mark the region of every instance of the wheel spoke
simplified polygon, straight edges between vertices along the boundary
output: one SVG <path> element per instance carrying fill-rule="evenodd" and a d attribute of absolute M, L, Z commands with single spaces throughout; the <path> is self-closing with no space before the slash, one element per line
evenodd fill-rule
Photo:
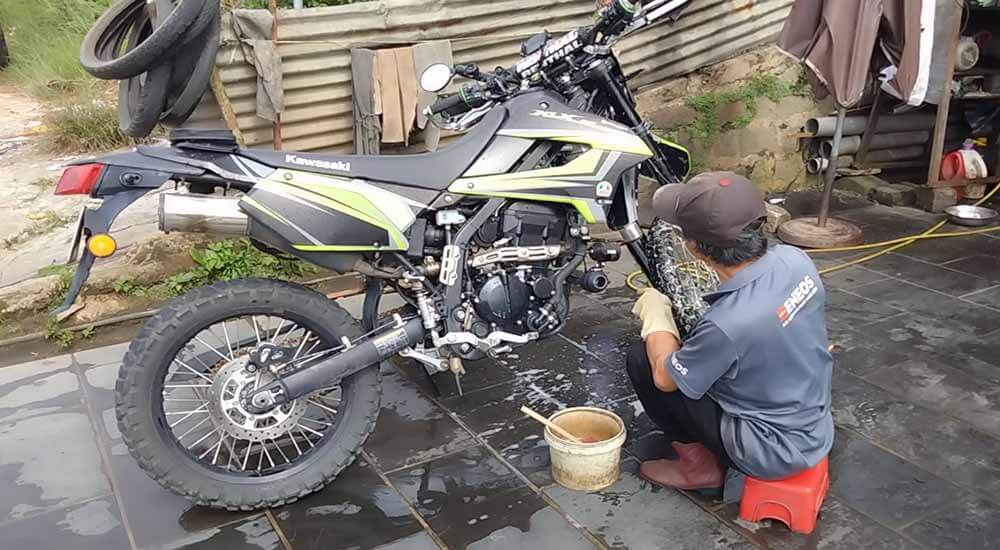
<path fill-rule="evenodd" d="M 303 421 L 307 421 L 316 423 L 328 427 L 333 425 L 330 423 L 325 422 L 305 417 L 304 417 L 300 420 Z"/>
<path fill-rule="evenodd" d="M 210 420 L 210 417 L 206 417 L 190 428 L 181 435 L 177 437 L 177 441 L 180 442 L 187 436 L 196 429 L 202 425 L 206 422 Z M 200 442 L 201 440 L 197 441 Z"/>
<path fill-rule="evenodd" d="M 215 457 L 217 457 L 222 445 L 222 441 L 225 435 L 220 434 L 220 439 L 216 444 L 211 446 L 204 451 L 198 458 L 200 460 L 202 459 L 214 450 L 215 450 Z M 215 463 L 215 458 L 213 458 L 213 466 Z"/>
<path fill-rule="evenodd" d="M 324 434 L 300 423 L 298 427 L 316 435 L 320 436 L 322 438 Z M 302 419 L 305 420 L 305 418 Z"/>
<path fill-rule="evenodd" d="M 293 354 L 292 362 L 299 357 L 303 350 L 305 345 L 312 336 L 312 332 L 307 330 L 302 339 L 294 355 Z"/>
<path fill-rule="evenodd" d="M 287 320 L 282 318 L 280 322 L 271 339 L 270 343 L 276 345 L 278 336 L 281 334 L 281 330 L 284 326 Z"/>
<path fill-rule="evenodd" d="M 193 448 L 213 434 L 217 433 L 218 429 L 214 428 L 199 439 L 193 443 L 188 447 L 189 450 Z M 212 450 L 211 446 L 206 452 L 206 453 Z M 201 458 L 205 455 L 203 453 L 202 457 L 198 457 Z M 178 438 L 179 441 L 182 438 Z"/>
<path fill-rule="evenodd" d="M 228 333 L 227 324 L 224 319 L 221 324 L 222 324 L 223 334 L 224 334 L 226 346 L 229 353 L 230 359 L 235 360 L 235 353 Z"/>
<path fill-rule="evenodd" d="M 248 445 L 245 457 L 244 458 L 241 469 L 242 471 L 246 471 L 246 469 L 253 444 L 253 441 L 248 441 Z"/>
<path fill-rule="evenodd" d="M 194 338 L 196 340 L 206 347 L 210 351 L 214 353 L 220 357 L 224 361 L 228 361 L 231 359 L 220 352 L 214 347 L 211 346 L 201 339 L 201 337 L 196 335 Z"/>
<path fill-rule="evenodd" d="M 255 315 L 251 315 L 252 322 L 256 339 L 258 346 L 261 342 L 260 332 L 256 317 Z"/>
<path fill-rule="evenodd" d="M 291 431 L 290 432 L 289 430 L 288 435 L 294 446 L 299 456 L 303 454 L 301 449 L 298 444 L 298 443 L 295 438 Z"/>
<path fill-rule="evenodd" d="M 186 415 L 180 419 L 169 426 L 171 429 L 175 427 L 181 423 L 194 414 L 202 412 L 201 407 L 200 408 L 190 412 Z M 207 403 L 202 407 L 208 407 Z M 207 414 L 208 411 L 203 411 Z"/>
<path fill-rule="evenodd" d="M 169 384 L 164 386 L 164 388 L 209 388 L 213 387 L 209 384 Z"/>
<path fill-rule="evenodd" d="M 275 448 L 279 453 L 285 461 L 286 465 L 287 464 L 291 462 L 279 444 L 275 440 L 271 440 L 271 441 L 274 445 Z"/>
<path fill-rule="evenodd" d="M 306 442 L 309 444 L 310 448 L 314 448 L 314 445 L 311 441 L 308 436 L 302 429 L 303 426 L 300 424 L 298 424 L 299 431 L 302 435 Z"/>
<path fill-rule="evenodd" d="M 214 382 L 211 378 L 196 370 L 180 360 L 175 357 L 173 361 L 177 363 L 197 376 L 205 380 L 210 383 Z"/>
<path fill-rule="evenodd" d="M 335 415 L 337 414 L 337 410 L 320 403 L 317 399 L 309 399 L 308 402 L 331 414 Z"/>

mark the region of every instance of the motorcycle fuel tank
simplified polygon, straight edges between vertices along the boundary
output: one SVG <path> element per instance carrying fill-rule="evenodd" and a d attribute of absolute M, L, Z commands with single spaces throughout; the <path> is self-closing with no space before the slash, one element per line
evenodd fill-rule
<path fill-rule="evenodd" d="M 588 223 L 597 223 L 606 221 L 605 209 L 609 206 L 623 173 L 653 155 L 648 146 L 626 127 L 611 120 L 570 108 L 559 96 L 548 92 L 531 92 L 517 97 L 506 104 L 509 115 L 491 144 L 465 173 L 448 188 L 455 194 L 486 196 L 567 204 L 575 208 Z"/>

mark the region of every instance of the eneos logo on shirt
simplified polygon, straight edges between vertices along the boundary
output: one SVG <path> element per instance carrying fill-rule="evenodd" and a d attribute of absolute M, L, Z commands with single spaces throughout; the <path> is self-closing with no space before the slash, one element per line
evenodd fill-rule
<path fill-rule="evenodd" d="M 778 308 L 777 313 L 779 319 L 784 327 L 788 325 L 807 302 L 815 295 L 818 290 L 815 282 L 808 274 L 796 287 L 785 301 L 782 306 Z"/>

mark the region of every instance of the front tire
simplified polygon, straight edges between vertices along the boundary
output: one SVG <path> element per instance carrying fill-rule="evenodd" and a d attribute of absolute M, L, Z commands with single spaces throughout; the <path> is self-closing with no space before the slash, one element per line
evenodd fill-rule
<path fill-rule="evenodd" d="M 170 303 L 146 323 L 126 353 L 116 384 L 116 414 L 124 442 L 142 469 L 163 486 L 202 505 L 233 510 L 250 510 L 287 504 L 322 488 L 351 464 L 374 427 L 379 410 L 381 391 L 379 366 L 367 368 L 342 381 L 337 388 L 304 397 L 258 422 L 236 405 L 231 393 L 246 389 L 235 385 L 254 376 L 244 373 L 245 353 L 264 340 L 285 344 L 298 351 L 338 347 L 341 337 L 355 338 L 363 332 L 347 312 L 321 294 L 295 284 L 261 279 L 247 279 L 214 284 L 193 290 Z M 327 395 L 339 395 L 336 405 L 325 400 Z M 326 416 L 312 416 L 305 410 L 319 411 Z M 224 339 L 215 329 L 221 322 Z"/>

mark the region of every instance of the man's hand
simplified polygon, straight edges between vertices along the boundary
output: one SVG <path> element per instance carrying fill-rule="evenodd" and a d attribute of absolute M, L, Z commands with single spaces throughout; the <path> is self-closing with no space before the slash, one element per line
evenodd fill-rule
<path fill-rule="evenodd" d="M 656 332 L 666 332 L 674 336 L 676 340 L 680 340 L 679 331 L 673 317 L 672 304 L 669 298 L 656 290 L 648 287 L 642 293 L 632 309 L 632 313 L 638 317 L 642 322 L 641 336 L 645 341 L 649 335 Z"/>

